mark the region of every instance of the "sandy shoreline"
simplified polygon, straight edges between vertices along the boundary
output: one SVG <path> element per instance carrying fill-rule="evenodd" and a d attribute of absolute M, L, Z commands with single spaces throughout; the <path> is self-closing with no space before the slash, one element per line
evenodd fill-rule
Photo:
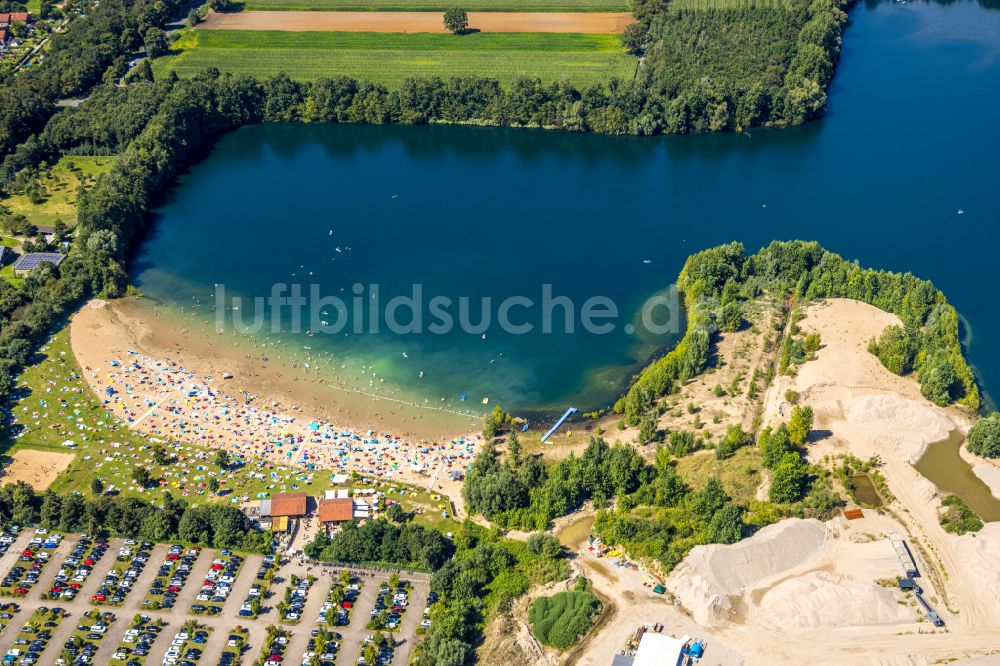
<path fill-rule="evenodd" d="M 281 349 L 256 346 L 253 341 L 217 334 L 205 323 L 172 316 L 141 300 L 128 299 L 114 302 L 93 301 L 72 317 L 70 343 L 89 385 L 128 427 L 160 438 L 225 448 L 301 466 L 378 474 L 422 484 L 453 467 L 465 467 L 473 453 L 481 423 L 479 415 L 465 415 L 408 402 L 403 397 L 381 396 L 348 386 L 332 385 L 318 363 L 302 363 Z"/>

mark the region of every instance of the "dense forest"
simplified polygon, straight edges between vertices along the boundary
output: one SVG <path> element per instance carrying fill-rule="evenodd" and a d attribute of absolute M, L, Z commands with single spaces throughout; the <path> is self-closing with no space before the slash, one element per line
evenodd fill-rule
<path fill-rule="evenodd" d="M 27 483 L 19 482 L 0 486 L 0 524 L 40 525 L 45 528 L 70 532 L 84 532 L 95 535 L 131 537 L 160 543 L 178 541 L 218 548 L 234 548 L 254 552 L 265 552 L 270 546 L 269 538 L 264 533 L 246 530 L 243 514 L 235 507 L 227 505 L 192 506 L 164 492 L 162 506 L 136 498 L 103 496 L 96 498 L 87 498 L 79 494 L 59 495 L 50 491 L 37 495 Z"/>
<path fill-rule="evenodd" d="M 384 520 L 365 521 L 361 526 L 349 521 L 333 537 L 321 532 L 305 549 L 306 555 L 317 560 L 331 562 L 397 566 L 420 569 L 437 570 L 453 555 L 453 546 L 440 532 L 411 523 L 398 526 Z"/>
<path fill-rule="evenodd" d="M 710 359 L 710 343 L 722 325 L 722 315 L 729 306 L 736 306 L 764 295 L 805 302 L 825 298 L 849 298 L 859 300 L 901 317 L 903 327 L 890 327 L 870 348 L 891 371 L 901 374 L 915 372 L 925 398 L 943 406 L 956 402 L 976 411 L 982 403 L 975 378 L 962 353 L 957 312 L 931 283 L 907 273 L 901 274 L 864 268 L 822 248 L 817 242 L 775 242 L 753 255 L 747 255 L 742 244 L 733 243 L 700 252 L 689 257 L 678 279 L 678 289 L 683 293 L 688 313 L 688 331 L 676 348 L 644 369 L 615 407 L 631 425 L 637 425 L 657 400 L 676 391 L 679 385 L 706 369 Z"/>
<path fill-rule="evenodd" d="M 36 65 L 8 76 L 0 82 L 0 157 L 7 155 L 18 144 L 40 130 L 57 109 L 56 102 L 60 99 L 83 93 L 102 80 L 113 83 L 125 72 L 129 55 L 143 46 L 144 37 L 151 28 L 161 27 L 185 5 L 179 0 L 104 0 L 95 8 L 72 20 L 64 31 L 53 34 L 44 59 Z"/>
<path fill-rule="evenodd" d="M 733 3 L 714 0 L 706 2 L 675 0 L 659 7 L 646 1 L 635 13 L 648 27 L 648 55 L 643 79 L 653 98 L 664 101 L 663 125 L 666 131 L 674 133 L 727 130 L 768 123 L 799 124 L 822 113 L 826 104 L 826 90 L 837 63 L 847 16 L 843 10 L 847 3 L 840 0 L 790 0 L 786 2 Z"/>

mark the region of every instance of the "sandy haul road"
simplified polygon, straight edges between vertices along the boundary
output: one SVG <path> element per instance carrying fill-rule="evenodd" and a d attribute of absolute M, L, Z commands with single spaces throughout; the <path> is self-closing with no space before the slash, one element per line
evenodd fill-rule
<path fill-rule="evenodd" d="M 201 27 L 208 29 L 337 32 L 446 33 L 441 12 L 367 12 L 254 11 L 233 13 L 211 13 Z M 635 19 L 630 13 L 547 13 L 468 12 L 470 29 L 485 32 L 528 32 L 606 34 L 620 34 Z"/>
<path fill-rule="evenodd" d="M 808 458 L 818 461 L 827 455 L 850 453 L 864 459 L 876 453 L 886 462 L 882 470 L 896 499 L 880 511 L 865 510 L 863 519 L 849 521 L 840 516 L 826 522 L 790 519 L 770 526 L 738 544 L 697 546 L 671 574 L 666 586 L 680 604 L 676 607 L 644 587 L 633 572 L 617 568 L 578 549 L 577 560 L 597 591 L 613 600 L 619 613 L 590 639 L 590 649 L 575 664 L 604 666 L 624 647 L 625 641 L 642 624 L 662 623 L 665 633 L 676 636 L 690 634 L 708 642 L 705 664 L 878 665 L 921 666 L 945 662 L 982 666 L 1000 663 L 1000 523 L 988 523 L 980 533 L 957 536 L 943 532 L 936 519 L 941 493 L 911 466 L 928 444 L 970 424 L 970 415 L 957 408 L 940 409 L 923 399 L 914 378 L 893 376 L 866 350 L 869 341 L 897 319 L 861 302 L 833 300 L 811 306 L 799 326 L 821 334 L 822 346 L 816 358 L 800 367 L 796 377 L 781 377 L 770 387 L 765 400 L 764 425 L 787 419 L 792 406 L 783 399 L 789 388 L 800 393 L 799 403 L 813 406 L 816 413 L 815 441 L 808 446 Z M 891 532 L 909 541 L 923 575 L 918 582 L 948 625 L 939 629 L 924 621 L 915 601 L 891 584 L 901 572 L 886 533 Z M 976 464 L 996 466 L 992 461 L 976 460 Z"/>

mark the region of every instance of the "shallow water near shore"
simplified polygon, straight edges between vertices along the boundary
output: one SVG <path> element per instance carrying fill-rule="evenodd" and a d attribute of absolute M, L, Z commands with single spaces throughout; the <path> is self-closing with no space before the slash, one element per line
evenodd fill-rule
<path fill-rule="evenodd" d="M 851 10 L 840 67 L 830 90 L 830 111 L 824 119 L 801 128 L 721 135 L 642 139 L 576 135 L 554 132 L 462 127 L 381 127 L 322 125 L 268 125 L 248 127 L 223 137 L 202 162 L 192 166 L 158 210 L 149 236 L 132 266 L 133 278 L 151 301 L 214 322 L 214 285 L 225 284 L 228 295 L 267 297 L 274 282 L 319 284 L 324 294 L 350 299 L 352 284 L 377 285 L 381 304 L 422 284 L 424 296 L 501 300 L 520 295 L 541 303 L 543 285 L 572 302 L 577 318 L 586 299 L 606 295 L 620 313 L 611 333 L 565 332 L 562 313 L 555 315 L 554 332 L 506 333 L 493 326 L 485 333 L 378 333 L 315 335 L 283 333 L 275 336 L 290 348 L 358 377 L 364 371 L 367 385 L 458 410 L 483 411 L 498 403 L 516 410 L 590 409 L 609 404 L 650 356 L 677 339 L 672 333 L 644 337 L 625 330 L 645 301 L 674 281 L 688 254 L 736 238 L 753 250 L 775 239 L 816 239 L 829 249 L 867 265 L 931 278 L 954 303 L 976 335 L 969 356 L 988 385 L 1000 376 L 1000 359 L 986 347 L 1000 338 L 999 283 L 994 279 L 993 250 L 1000 234 L 1000 197 L 995 196 L 1000 128 L 994 113 L 1000 98 L 1000 12 L 972 2 L 940 3 L 860 3 Z M 513 310 L 512 320 L 537 322 L 538 307 Z"/>
<path fill-rule="evenodd" d="M 986 522 L 1000 521 L 1000 500 L 993 496 L 988 486 L 976 476 L 968 462 L 961 458 L 959 451 L 965 439 L 963 434 L 956 430 L 951 433 L 947 439 L 929 445 L 924 453 L 914 466 L 920 474 L 932 482 L 945 493 L 954 494 L 963 500 Z"/>

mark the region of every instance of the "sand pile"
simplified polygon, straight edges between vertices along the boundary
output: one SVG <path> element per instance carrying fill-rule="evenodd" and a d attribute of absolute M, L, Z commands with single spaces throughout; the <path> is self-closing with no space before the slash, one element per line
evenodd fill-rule
<path fill-rule="evenodd" d="M 896 395 L 866 395 L 855 398 L 846 409 L 846 422 L 862 430 L 865 436 L 874 446 L 876 451 L 885 454 L 892 452 L 911 463 L 916 462 L 928 444 L 945 439 L 955 427 L 954 423 L 943 414 L 928 405 Z"/>
<path fill-rule="evenodd" d="M 818 520 L 788 519 L 762 529 L 752 537 L 733 545 L 712 545 L 696 547 L 675 570 L 666 584 L 700 625 L 713 626 L 729 621 L 735 611 L 733 598 L 741 596 L 746 589 L 765 579 L 795 567 L 817 556 L 822 550 L 826 541 L 826 526 Z"/>
<path fill-rule="evenodd" d="M 1000 499 L 1000 468 L 993 464 L 987 463 L 973 465 L 973 473 L 988 486 L 991 492 L 996 498 Z"/>
<path fill-rule="evenodd" d="M 759 620 L 777 627 L 809 628 L 913 622 L 913 611 L 897 603 L 894 592 L 870 582 L 861 582 L 822 571 L 813 571 L 803 575 L 785 580 L 764 593 L 754 611 Z"/>
<path fill-rule="evenodd" d="M 1000 522 L 987 523 L 980 532 L 963 535 L 955 540 L 954 547 L 956 557 L 961 564 L 963 571 L 972 572 L 975 582 L 976 601 L 994 609 L 1000 607 Z"/>

